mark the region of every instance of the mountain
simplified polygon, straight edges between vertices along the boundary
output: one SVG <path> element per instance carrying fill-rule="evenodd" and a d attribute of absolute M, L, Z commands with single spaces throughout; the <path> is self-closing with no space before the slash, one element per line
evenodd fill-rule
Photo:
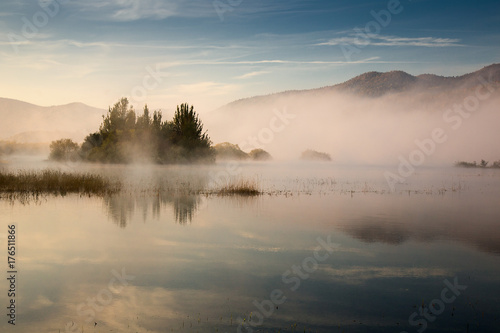
<path fill-rule="evenodd" d="M 331 87 L 323 88 L 323 90 L 329 90 L 334 89 L 367 96 L 381 96 L 390 92 L 400 92 L 406 90 L 410 87 L 414 86 L 417 82 L 418 78 L 402 71 L 392 71 L 387 73 L 373 72 L 369 72 L 356 77 L 339 85 Z"/>
<path fill-rule="evenodd" d="M 5 98 L 0 98 L 0 140 L 13 141 L 25 143 L 34 142 L 48 142 L 62 138 L 70 138 L 76 141 L 82 141 L 85 136 L 98 128 L 105 110 L 96 108 L 80 103 L 74 103 L 57 106 L 43 107 L 17 100 Z"/>
<path fill-rule="evenodd" d="M 403 92 L 413 90 L 446 89 L 444 90 L 456 89 L 460 87 L 475 87 L 481 82 L 480 79 L 491 81 L 500 82 L 500 64 L 493 64 L 475 72 L 460 76 L 450 77 L 445 77 L 432 74 L 425 74 L 414 76 L 402 71 L 392 71 L 384 73 L 376 72 L 371 72 L 363 74 L 341 84 L 331 87 L 325 89 L 336 89 L 366 96 L 376 97 L 384 95 L 388 93 Z"/>
<path fill-rule="evenodd" d="M 481 79 L 500 85 L 500 64 L 492 64 L 472 73 L 459 76 L 449 77 L 440 76 L 432 74 L 423 74 L 414 76 L 402 71 L 378 72 L 373 71 L 362 74 L 342 83 L 336 85 L 319 88 L 304 90 L 297 90 L 287 91 L 269 95 L 259 96 L 242 99 L 232 102 L 219 109 L 241 106 L 247 103 L 261 102 L 269 102 L 278 98 L 284 98 L 294 96 L 307 96 L 332 92 L 339 92 L 352 94 L 365 97 L 379 97 L 391 93 L 395 93 L 408 92 L 412 90 L 428 91 L 435 89 L 451 90 L 461 88 L 472 88 L 481 83 Z"/>

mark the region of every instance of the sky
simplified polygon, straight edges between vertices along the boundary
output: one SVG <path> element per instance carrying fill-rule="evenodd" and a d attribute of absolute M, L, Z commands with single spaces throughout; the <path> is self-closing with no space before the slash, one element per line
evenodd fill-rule
<path fill-rule="evenodd" d="M 0 9 L 0 97 L 17 99 L 44 106 L 57 105 L 78 102 L 105 109 L 122 97 L 127 97 L 139 110 L 147 103 L 150 108 L 167 110 L 185 102 L 192 104 L 201 115 L 237 99 L 291 90 L 316 88 L 337 84 L 368 71 L 403 70 L 411 74 L 433 73 L 448 76 L 461 75 L 500 61 L 500 2 L 496 0 L 472 1 L 450 0 L 399 0 L 380 1 L 348 0 L 121 0 L 1 0 Z"/>

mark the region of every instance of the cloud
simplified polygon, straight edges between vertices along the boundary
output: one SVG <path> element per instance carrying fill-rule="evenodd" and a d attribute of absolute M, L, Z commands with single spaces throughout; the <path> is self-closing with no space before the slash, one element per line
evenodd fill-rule
<path fill-rule="evenodd" d="M 46 308 L 51 306 L 55 303 L 48 298 L 42 295 L 38 295 L 38 296 L 35 301 L 30 304 L 29 308 L 33 310 L 37 310 Z"/>
<path fill-rule="evenodd" d="M 403 46 L 426 47 L 442 47 L 465 46 L 459 43 L 461 39 L 426 37 L 411 38 L 394 36 L 370 35 L 363 36 L 350 33 L 350 35 L 331 39 L 325 42 L 314 44 L 318 46 L 353 45 L 358 45 L 365 46 L 369 45 L 376 46 Z"/>
<path fill-rule="evenodd" d="M 211 65 L 215 66 L 218 65 L 229 65 L 233 66 L 244 65 L 338 65 L 351 64 L 374 63 L 387 63 L 384 61 L 380 61 L 378 57 L 372 57 L 363 59 L 356 61 L 341 61 L 305 60 L 294 60 L 278 59 L 233 61 L 216 61 L 204 60 L 182 61 L 167 62 L 159 63 L 159 67 L 164 68 L 183 66 L 187 66 L 202 65 L 206 66 Z M 389 63 L 395 63 L 394 61 Z"/>
<path fill-rule="evenodd" d="M 111 18 L 121 21 L 130 21 L 147 18 L 156 19 L 162 19 L 176 15 L 176 5 L 169 1 L 149 0 L 115 0 L 115 2 L 119 4 L 121 8 L 115 11 Z"/>
<path fill-rule="evenodd" d="M 250 78 L 256 76 L 266 74 L 271 72 L 265 71 L 254 71 L 234 78 L 239 79 L 245 79 Z"/>
<path fill-rule="evenodd" d="M 103 19 L 124 22 L 134 21 L 144 19 L 160 20 L 172 17 L 201 17 L 215 15 L 210 2 L 206 3 L 190 0 L 103 0 L 88 0 L 72 4 L 79 8 L 79 14 L 90 13 L 90 18 L 94 20 L 101 20 Z"/>

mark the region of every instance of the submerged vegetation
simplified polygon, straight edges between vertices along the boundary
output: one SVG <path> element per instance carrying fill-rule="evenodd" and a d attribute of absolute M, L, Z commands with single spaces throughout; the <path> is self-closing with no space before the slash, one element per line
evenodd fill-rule
<path fill-rule="evenodd" d="M 193 107 L 182 103 L 177 109 L 171 121 L 163 121 L 161 111 L 154 111 L 152 116 L 146 104 L 142 116 L 137 116 L 135 111 L 126 98 L 122 98 L 109 110 L 97 132 L 88 135 L 80 146 L 68 139 L 52 142 L 50 158 L 54 160 L 72 160 L 79 159 L 92 162 L 115 163 L 149 162 L 162 163 L 214 162 L 215 158 L 215 153 L 211 145 L 211 141 L 206 131 L 203 130 L 203 125 Z"/>
<path fill-rule="evenodd" d="M 22 199 L 37 198 L 41 195 L 50 194 L 63 196 L 69 193 L 75 193 L 89 195 L 103 195 L 115 193 L 119 191 L 121 187 L 120 182 L 114 182 L 102 176 L 91 174 L 75 174 L 52 170 L 37 171 L 0 172 L 0 196 L 5 193 L 9 199 Z"/>
<path fill-rule="evenodd" d="M 489 164 L 489 162 L 484 160 L 480 160 L 482 161 L 478 164 L 476 161 L 472 162 L 460 161 L 455 163 L 455 166 L 459 167 L 472 168 L 500 168 L 500 159 L 499 161 L 495 161 L 492 165 L 488 166 Z"/>

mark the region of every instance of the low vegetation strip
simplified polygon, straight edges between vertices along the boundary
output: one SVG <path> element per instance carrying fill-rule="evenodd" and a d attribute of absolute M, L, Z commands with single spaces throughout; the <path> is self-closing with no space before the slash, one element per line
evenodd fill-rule
<path fill-rule="evenodd" d="M 64 195 L 68 193 L 75 193 L 93 195 L 98 195 L 111 194 L 120 190 L 121 184 L 116 181 L 114 182 L 99 175 L 91 174 L 75 174 L 63 172 L 55 170 L 44 170 L 40 171 L 26 171 L 10 172 L 0 171 L 0 193 L 16 193 L 37 195 L 40 194 L 47 194 Z"/>
<path fill-rule="evenodd" d="M 118 180 L 114 180 L 105 176 L 89 173 L 69 173 L 56 170 L 47 169 L 39 171 L 10 171 L 0 170 L 0 197 L 23 202 L 29 202 L 33 199 L 37 200 L 40 197 L 47 195 L 63 196 L 67 194 L 94 195 L 100 196 L 111 195 L 123 191 L 128 192 L 130 184 L 124 184 Z M 242 196 L 256 196 L 262 194 L 255 182 L 246 180 L 241 180 L 236 182 L 223 185 L 215 189 L 208 191 L 204 189 L 192 189 L 187 185 L 183 185 L 183 188 L 169 188 L 165 190 L 168 192 L 175 192 L 180 190 L 184 190 L 194 194 L 229 196 L 237 195 Z"/>
<path fill-rule="evenodd" d="M 255 182 L 242 180 L 236 183 L 227 184 L 219 188 L 212 193 L 213 194 L 225 196 L 226 195 L 254 196 L 261 195 L 262 193 L 258 188 L 257 184 Z"/>
<path fill-rule="evenodd" d="M 459 167 L 472 168 L 492 168 L 499 169 L 500 167 L 500 160 L 498 161 L 493 162 L 493 164 L 489 165 L 489 161 L 481 160 L 480 164 L 475 161 L 474 162 L 460 161 L 455 163 L 455 166 Z"/>

